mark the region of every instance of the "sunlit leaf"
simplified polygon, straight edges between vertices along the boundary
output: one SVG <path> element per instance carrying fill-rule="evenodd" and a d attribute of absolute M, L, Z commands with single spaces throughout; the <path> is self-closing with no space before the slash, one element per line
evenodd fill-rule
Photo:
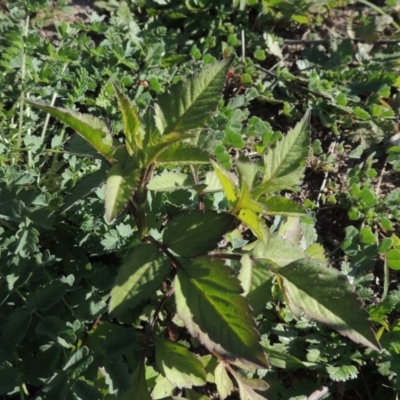
<path fill-rule="evenodd" d="M 168 134 L 174 132 L 187 132 L 194 129 L 202 128 L 205 122 L 212 112 L 214 112 L 218 104 L 226 78 L 226 74 L 233 58 L 227 58 L 227 59 L 209 66 L 203 69 L 199 72 L 182 81 L 170 87 L 168 91 L 160 97 L 158 101 L 159 107 L 156 117 L 162 124 L 162 130 L 160 124 L 158 127 L 163 134 Z"/>
<path fill-rule="evenodd" d="M 216 163 L 213 161 L 211 161 L 213 168 L 221 183 L 227 199 L 231 206 L 231 207 L 235 207 L 238 197 L 236 193 L 236 188 L 232 178 L 227 171 L 226 171 Z"/>
<path fill-rule="evenodd" d="M 174 283 L 177 311 L 178 316 L 184 323 L 191 335 L 196 338 L 211 351 L 216 351 L 223 356 L 232 359 L 243 359 L 260 366 L 267 368 L 268 364 L 265 355 L 259 343 L 260 339 L 247 300 L 241 295 L 242 289 L 239 282 L 233 275 L 232 269 L 224 265 L 223 261 L 206 256 L 187 262 L 178 268 Z M 220 329 L 215 329 L 216 325 Z"/>
<path fill-rule="evenodd" d="M 251 228 L 260 241 L 264 243 L 267 243 L 269 237 L 269 233 L 268 228 L 262 218 L 258 216 L 258 214 L 252 210 L 242 208 L 237 216 L 237 218 L 241 221 L 246 225 Z"/>
<path fill-rule="evenodd" d="M 107 221 L 110 222 L 114 220 L 122 211 L 126 206 L 132 195 L 135 188 L 139 181 L 139 171 L 134 169 L 124 171 L 123 167 L 119 163 L 113 165 L 107 175 L 105 194 L 105 208 Z"/>
<path fill-rule="evenodd" d="M 183 165 L 192 164 L 209 164 L 210 160 L 210 156 L 208 152 L 201 148 L 189 144 L 185 142 L 179 142 L 171 145 L 167 148 L 160 154 L 158 156 L 156 160 L 157 164 Z"/>
<path fill-rule="evenodd" d="M 217 366 L 214 373 L 215 377 L 215 383 L 219 394 L 221 399 L 224 399 L 230 395 L 234 389 L 233 384 L 226 370 L 225 366 L 223 362 L 219 362 Z"/>
<path fill-rule="evenodd" d="M 136 112 L 130 103 L 129 99 L 120 90 L 114 82 L 113 87 L 116 95 L 118 99 L 118 105 L 123 117 L 124 129 L 123 129 L 128 147 L 130 151 L 130 154 L 138 154 L 138 150 L 143 148 L 142 138 L 140 134 L 140 125 L 138 116 Z"/>
<path fill-rule="evenodd" d="M 82 114 L 72 110 L 49 106 L 31 100 L 25 99 L 29 104 L 50 114 L 66 124 L 75 130 L 97 150 L 101 154 L 109 161 L 113 159 L 114 150 L 112 137 L 106 124 L 101 120 L 88 114 Z"/>
<path fill-rule="evenodd" d="M 285 189 L 293 189 L 303 181 L 305 166 L 305 161 L 309 151 L 309 126 L 310 111 L 308 111 L 303 118 L 283 139 L 279 141 L 273 149 L 270 149 L 264 157 L 264 167 L 263 182 L 254 189 L 255 199 L 266 193 L 270 193 Z"/>
<path fill-rule="evenodd" d="M 368 319 L 368 312 L 362 308 L 362 304 L 350 285 L 345 278 L 340 277 L 338 272 L 332 268 L 328 268 L 320 262 L 313 260 L 301 259 L 274 271 L 283 278 L 283 290 L 293 314 L 299 317 L 304 315 L 328 326 L 354 341 L 379 352 L 380 346 L 372 330 L 372 326 Z"/>
<path fill-rule="evenodd" d="M 155 343 L 156 362 L 158 369 L 168 380 L 172 384 L 176 387 L 183 388 L 190 388 L 193 386 L 200 386 L 206 383 L 205 371 L 199 359 L 184 346 L 178 343 L 167 340 L 155 335 L 154 339 Z"/>

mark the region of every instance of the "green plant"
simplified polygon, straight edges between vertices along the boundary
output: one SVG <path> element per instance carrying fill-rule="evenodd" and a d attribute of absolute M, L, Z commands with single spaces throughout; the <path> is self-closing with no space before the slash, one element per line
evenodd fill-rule
<path fill-rule="evenodd" d="M 280 365 L 276 358 L 290 359 L 261 344 L 254 317 L 264 313 L 265 305 L 282 298 L 296 318 L 305 316 L 327 325 L 356 342 L 379 352 L 380 346 L 370 329 L 366 313 L 348 284 L 334 270 L 327 268 L 323 250 L 307 233 L 307 225 L 300 221 L 306 217 L 305 211 L 293 202 L 274 194 L 281 190 L 294 190 L 302 181 L 309 140 L 308 127 L 309 113 L 265 155 L 261 165 L 240 160 L 236 163 L 236 174 L 226 170 L 215 161 L 210 161 L 208 152 L 196 145 L 196 132 L 217 105 L 231 59 L 212 65 L 187 79 L 176 84 L 139 118 L 126 96 L 113 84 L 123 120 L 124 142 L 114 138 L 100 119 L 73 111 L 40 104 L 31 100 L 25 100 L 31 105 L 49 113 L 73 128 L 98 152 L 108 165 L 104 195 L 106 220 L 110 223 L 127 220 L 123 211 L 126 207 L 133 218 L 126 228 L 131 232 L 128 248 L 110 293 L 109 313 L 111 320 L 99 318 L 89 332 L 89 341 L 78 345 L 64 371 L 51 379 L 63 381 L 63 391 L 73 390 L 80 381 L 75 373 L 67 373 L 69 366 L 82 360 L 85 370 L 91 362 L 100 365 L 94 354 L 99 353 L 102 340 L 122 329 L 132 338 L 131 350 L 133 354 L 126 365 L 132 375 L 122 398 L 149 398 L 147 378 L 149 371 L 158 376 L 153 392 L 153 398 L 158 396 L 160 381 L 169 384 L 165 394 L 173 396 L 177 388 L 183 388 L 190 399 L 194 387 L 216 382 L 219 395 L 225 399 L 234 388 L 227 372 L 236 380 L 241 398 L 256 398 L 253 389 L 264 390 L 269 386 L 257 379 L 244 379 L 236 369 L 268 368 L 267 354 L 271 352 L 271 363 Z M 180 192 L 186 202 L 171 212 L 166 200 L 157 196 Z M 264 217 L 275 215 L 285 216 L 271 231 Z M 210 195 L 223 191 L 226 201 L 213 206 Z M 197 359 L 198 341 L 211 353 Z M 105 368 L 107 382 L 113 379 L 109 362 Z M 238 228 L 239 223 L 248 232 L 246 241 Z M 32 314 L 25 312 L 16 319 L 25 321 Z M 119 325 L 130 320 L 133 327 L 126 329 Z M 231 245 L 219 244 L 224 235 Z M 189 340 L 182 328 L 186 328 L 193 338 Z M 73 200 L 81 200 L 80 192 Z M 348 316 L 349 307 L 355 312 Z M 143 327 L 137 324 L 141 320 L 145 323 Z M 181 173 L 174 169 L 181 166 Z"/>

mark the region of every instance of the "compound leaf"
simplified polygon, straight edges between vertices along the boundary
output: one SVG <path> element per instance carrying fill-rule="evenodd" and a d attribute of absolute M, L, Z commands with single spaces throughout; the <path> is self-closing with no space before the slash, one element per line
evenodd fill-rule
<path fill-rule="evenodd" d="M 135 307 L 142 301 L 150 297 L 159 287 L 169 272 L 169 264 L 168 260 L 163 254 L 159 252 L 157 247 L 152 244 L 141 244 L 134 247 L 133 251 L 125 259 L 122 266 L 119 270 L 114 286 L 111 292 L 111 298 L 109 311 L 112 316 L 117 316 L 129 308 Z"/>
<path fill-rule="evenodd" d="M 238 358 L 243 359 L 259 366 L 267 367 L 268 365 L 264 352 L 259 343 L 260 338 L 247 299 L 241 295 L 242 289 L 239 282 L 232 274 L 232 269 L 225 265 L 223 261 L 205 256 L 179 267 L 174 282 L 177 310 L 177 314 L 193 337 L 197 337 L 210 351 L 215 351 L 225 357 L 232 359 Z"/>

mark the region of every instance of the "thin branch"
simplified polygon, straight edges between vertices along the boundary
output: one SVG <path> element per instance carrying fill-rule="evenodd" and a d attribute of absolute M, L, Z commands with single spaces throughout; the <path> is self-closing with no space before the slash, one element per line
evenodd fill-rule
<path fill-rule="evenodd" d="M 367 43 L 363 39 L 359 38 L 355 38 L 345 37 L 347 38 L 333 39 L 285 39 L 284 44 L 289 46 L 294 45 L 310 45 L 327 44 L 334 41 L 343 40 L 350 40 L 357 43 Z M 377 45 L 381 45 L 400 44 L 400 38 L 398 39 L 381 39 L 369 44 Z"/>
<path fill-rule="evenodd" d="M 220 253 L 212 253 L 211 256 L 214 259 L 219 259 L 240 261 L 242 257 L 242 255 L 238 254 Z"/>
<path fill-rule="evenodd" d="M 202 193 L 198 193 L 199 205 L 199 210 L 203 212 L 205 211 L 204 197 Z M 199 185 L 200 183 L 197 173 L 193 165 L 190 165 L 191 170 L 194 181 L 196 185 Z"/>
<path fill-rule="evenodd" d="M 329 173 L 327 170 L 324 175 L 324 178 L 319 191 L 317 199 L 317 206 L 319 206 L 320 198 L 321 200 L 322 193 L 326 185 Z M 331 144 L 328 151 L 328 157 L 333 153 L 336 147 L 336 141 L 335 141 L 331 143 Z"/>
<path fill-rule="evenodd" d="M 291 81 L 290 84 L 293 87 L 307 92 L 330 101 L 332 100 L 332 98 L 322 93 L 318 92 L 317 92 L 302 85 L 300 85 Z M 254 67 L 264 72 L 275 79 L 279 79 L 277 75 L 269 70 L 257 65 L 254 65 Z"/>

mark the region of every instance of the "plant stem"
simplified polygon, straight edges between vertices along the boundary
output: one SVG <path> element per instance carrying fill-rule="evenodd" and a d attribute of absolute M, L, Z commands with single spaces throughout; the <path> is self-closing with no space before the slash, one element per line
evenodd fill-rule
<path fill-rule="evenodd" d="M 19 122 L 19 127 L 17 141 L 17 148 L 21 148 L 22 138 L 23 122 L 24 100 L 24 87 L 26 72 L 26 58 L 25 43 L 23 43 L 22 55 L 21 78 L 21 92 L 20 99 Z M 30 18 L 29 15 L 26 18 L 24 30 L 22 35 L 24 39 L 28 35 L 29 22 Z M 17 162 L 19 157 L 17 156 L 12 158 L 12 163 L 13 165 Z"/>

